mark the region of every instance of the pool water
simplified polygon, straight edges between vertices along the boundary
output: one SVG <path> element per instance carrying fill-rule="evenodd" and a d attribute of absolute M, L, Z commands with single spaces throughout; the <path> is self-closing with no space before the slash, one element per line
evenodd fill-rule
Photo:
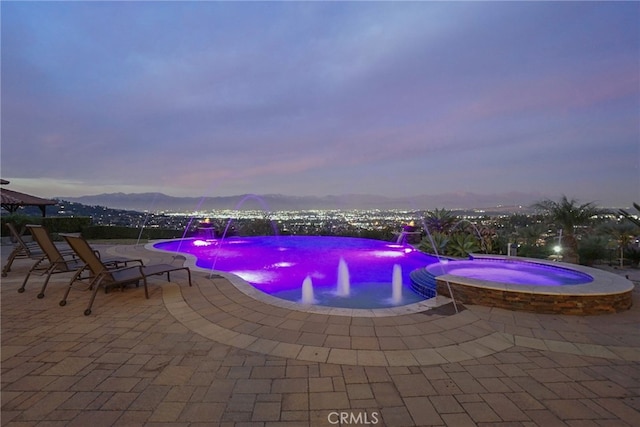
<path fill-rule="evenodd" d="M 521 285 L 551 286 L 577 285 L 591 282 L 593 278 L 585 273 L 560 267 L 523 261 L 514 261 L 502 259 L 475 259 L 471 260 L 460 260 L 445 262 L 427 267 L 428 271 L 436 276 L 447 274 L 493 282 Z"/>
<path fill-rule="evenodd" d="M 302 284 L 307 277 L 311 278 L 316 304 L 331 307 L 360 308 L 381 308 L 415 303 L 426 299 L 411 290 L 409 272 L 436 262 L 436 258 L 419 251 L 411 246 L 376 240 L 356 238 L 317 236 L 260 236 L 256 237 L 231 237 L 220 240 L 209 240 L 187 239 L 155 243 L 154 248 L 166 251 L 192 254 L 196 259 L 196 266 L 208 270 L 219 270 L 237 275 L 261 291 L 276 297 L 291 301 L 302 302 Z M 350 295 L 346 297 L 337 295 L 338 269 L 341 258 L 347 265 L 350 281 Z M 400 301 L 392 300 L 392 284 L 393 270 L 396 263 L 402 268 L 402 297 Z"/>

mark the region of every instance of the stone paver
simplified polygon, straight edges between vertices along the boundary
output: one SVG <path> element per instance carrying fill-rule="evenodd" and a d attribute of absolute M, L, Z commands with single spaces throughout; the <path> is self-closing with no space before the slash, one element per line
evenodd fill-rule
<path fill-rule="evenodd" d="M 189 288 L 178 272 L 170 284 L 160 279 L 150 280 L 150 299 L 145 299 L 143 288 L 129 287 L 123 291 L 99 292 L 91 317 L 82 315 L 88 299 L 87 291 L 72 289 L 66 307 L 58 306 L 68 278 L 55 274 L 43 299 L 35 298 L 42 278 L 33 277 L 25 293 L 16 292 L 31 262 L 19 259 L 1 283 L 1 426 L 126 426 L 255 425 L 330 426 L 341 416 L 344 424 L 450 426 L 499 425 L 542 426 L 599 425 L 636 426 L 640 417 L 640 303 L 636 290 L 632 310 L 614 315 L 583 317 L 542 315 L 468 305 L 458 315 L 447 305 L 427 312 L 362 318 L 342 315 L 346 312 L 310 313 L 270 305 L 240 292 L 228 279 L 194 271 L 194 286 Z M 147 251 L 141 246 L 98 246 L 105 254 L 143 258 L 147 262 L 180 262 L 165 254 Z M 8 247 L 2 247 L 4 260 Z"/>

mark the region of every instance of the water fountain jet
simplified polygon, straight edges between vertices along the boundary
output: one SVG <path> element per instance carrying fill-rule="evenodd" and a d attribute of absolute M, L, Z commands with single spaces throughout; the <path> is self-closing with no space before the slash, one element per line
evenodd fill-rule
<path fill-rule="evenodd" d="M 348 267 L 344 258 L 340 258 L 338 267 L 337 286 L 337 290 L 336 295 L 342 297 L 350 297 L 350 280 Z"/>
<path fill-rule="evenodd" d="M 433 237 L 423 217 L 422 221 L 423 227 L 425 231 L 431 245 L 433 249 L 439 265 L 442 266 L 442 260 L 438 252 L 437 247 L 433 239 Z M 456 313 L 459 313 L 458 307 L 451 288 L 450 282 L 447 279 L 445 282 Z M 437 297 L 437 290 L 436 295 Z"/>
<path fill-rule="evenodd" d="M 302 286 L 302 295 L 301 304 L 316 304 L 317 301 L 315 300 L 312 279 L 308 275 L 304 280 Z"/>
<path fill-rule="evenodd" d="M 403 287 L 402 278 L 402 269 L 399 264 L 395 264 L 393 268 L 392 285 L 392 305 L 400 305 L 402 302 L 402 285 Z"/>

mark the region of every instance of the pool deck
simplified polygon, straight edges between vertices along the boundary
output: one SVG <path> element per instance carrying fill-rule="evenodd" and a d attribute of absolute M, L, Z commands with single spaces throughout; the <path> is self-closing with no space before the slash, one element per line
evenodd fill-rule
<path fill-rule="evenodd" d="M 194 271 L 192 288 L 181 273 L 174 274 L 171 284 L 158 277 L 150 280 L 150 299 L 145 299 L 143 288 L 130 287 L 123 291 L 99 292 L 91 316 L 82 315 L 89 298 L 88 291 L 72 290 L 65 308 L 58 305 L 70 274 L 53 275 L 45 299 L 36 299 L 43 277 L 32 276 L 23 294 L 16 293 L 31 262 L 19 259 L 1 285 L 2 426 L 205 426 L 228 425 L 265 426 L 331 426 L 342 415 L 368 425 L 421 426 L 636 426 L 640 421 L 640 292 L 634 289 L 632 309 L 621 313 L 596 316 L 545 315 L 470 305 L 456 313 L 448 300 L 440 298 L 438 307 L 425 311 L 352 317 L 348 312 L 307 312 L 268 303 L 239 290 L 228 277 Z M 168 262 L 179 266 L 184 260 L 167 253 L 147 251 L 142 245 L 95 246 L 105 254 L 144 259 L 145 263 Z M 632 280 L 640 282 L 640 270 L 628 270 Z M 2 247 L 4 261 L 10 248 Z"/>

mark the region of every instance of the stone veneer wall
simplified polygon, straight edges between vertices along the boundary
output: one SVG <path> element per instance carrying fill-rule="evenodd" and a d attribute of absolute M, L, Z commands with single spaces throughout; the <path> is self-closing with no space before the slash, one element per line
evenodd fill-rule
<path fill-rule="evenodd" d="M 621 312 L 630 308 L 632 304 L 632 291 L 609 295 L 574 295 L 540 294 L 492 289 L 457 283 L 449 281 L 455 300 L 464 304 L 475 304 L 521 311 L 526 311 L 539 313 L 585 315 L 601 314 Z M 438 294 L 450 297 L 446 281 L 437 280 L 437 290 Z"/>

